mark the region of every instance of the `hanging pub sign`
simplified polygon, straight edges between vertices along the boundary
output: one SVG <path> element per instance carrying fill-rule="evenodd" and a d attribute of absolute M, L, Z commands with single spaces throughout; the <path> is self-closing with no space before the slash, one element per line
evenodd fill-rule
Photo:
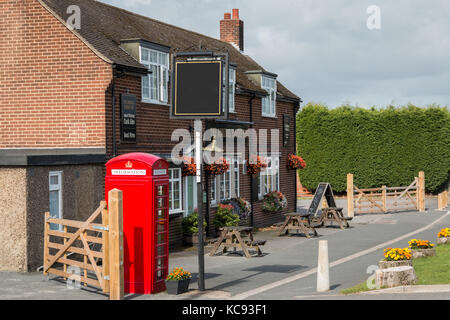
<path fill-rule="evenodd" d="M 182 119 L 225 119 L 227 116 L 228 104 L 228 99 L 224 99 L 224 95 L 228 90 L 228 79 L 229 75 L 227 54 L 215 54 L 211 52 L 192 52 L 188 53 L 179 53 L 174 56 L 172 81 L 173 99 L 171 106 L 171 117 Z"/>
<path fill-rule="evenodd" d="M 136 96 L 128 94 L 121 94 L 121 141 L 126 142 L 136 142 Z"/>
<path fill-rule="evenodd" d="M 283 145 L 286 146 L 289 144 L 290 140 L 290 116 L 285 114 L 284 116 L 283 114 Z"/>

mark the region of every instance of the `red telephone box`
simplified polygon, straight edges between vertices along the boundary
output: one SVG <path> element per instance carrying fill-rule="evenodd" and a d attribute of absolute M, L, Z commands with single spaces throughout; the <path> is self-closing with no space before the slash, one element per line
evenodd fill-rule
<path fill-rule="evenodd" d="M 123 220 L 124 242 L 124 284 L 126 293 L 152 294 L 166 290 L 164 281 L 168 274 L 169 196 L 169 187 L 168 164 L 166 160 L 150 154 L 142 153 L 130 153 L 111 159 L 106 165 L 107 169 L 105 186 L 107 199 L 109 190 L 116 188 L 123 192 Z"/>

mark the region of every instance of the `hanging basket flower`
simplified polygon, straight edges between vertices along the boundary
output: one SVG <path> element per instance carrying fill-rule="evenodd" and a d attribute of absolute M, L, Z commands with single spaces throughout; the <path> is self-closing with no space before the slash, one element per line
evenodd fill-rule
<path fill-rule="evenodd" d="M 266 163 L 262 160 L 260 156 L 253 156 L 249 159 L 247 167 L 247 173 L 250 175 L 254 175 L 260 173 L 263 169 L 267 167 L 267 163 Z"/>
<path fill-rule="evenodd" d="M 303 169 L 306 167 L 306 163 L 301 157 L 294 154 L 290 154 L 288 157 L 287 164 L 288 169 L 292 169 L 295 170 L 299 169 Z"/>
<path fill-rule="evenodd" d="M 204 169 L 207 174 L 212 175 L 221 175 L 228 171 L 229 169 L 229 165 L 225 159 L 223 158 L 221 158 L 217 160 L 212 164 L 208 164 L 204 166 Z"/>
<path fill-rule="evenodd" d="M 183 167 L 182 168 L 182 175 L 185 176 L 195 176 L 197 172 L 196 173 L 197 169 L 194 158 L 192 157 L 183 157 L 182 159 L 184 163 Z"/>
<path fill-rule="evenodd" d="M 288 204 L 285 195 L 278 191 L 274 191 L 265 195 L 263 200 L 262 207 L 262 208 L 264 212 L 273 213 L 279 212 L 283 209 L 287 208 Z"/>

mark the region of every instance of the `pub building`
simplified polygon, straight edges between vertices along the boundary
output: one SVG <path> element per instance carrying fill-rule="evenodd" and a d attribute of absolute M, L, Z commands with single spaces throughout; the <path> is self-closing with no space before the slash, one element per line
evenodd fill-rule
<path fill-rule="evenodd" d="M 220 39 L 216 39 L 93 0 L 4 0 L 0 5 L 0 53 L 0 244 L 0 270 L 19 271 L 34 271 L 42 264 L 43 252 L 44 212 L 48 211 L 55 217 L 78 220 L 86 220 L 105 197 L 105 163 L 116 156 L 134 152 L 150 153 L 169 160 L 170 224 L 170 248 L 176 248 L 183 244 L 182 219 L 197 209 L 195 176 L 183 176 L 182 166 L 173 164 L 170 153 L 177 142 L 171 142 L 172 131 L 179 128 L 193 131 L 194 121 L 170 118 L 171 91 L 170 83 L 173 53 L 199 51 L 227 52 L 229 56 L 229 113 L 227 119 L 203 121 L 204 128 L 231 129 L 267 129 L 270 142 L 270 129 L 279 129 L 279 153 L 271 153 L 270 145 L 265 160 L 268 164 L 265 174 L 249 175 L 245 167 L 249 157 L 247 140 L 246 155 L 235 152 L 223 154 L 231 166 L 227 172 L 219 176 L 203 175 L 203 204 L 208 236 L 215 236 L 214 219 L 216 209 L 223 200 L 240 197 L 252 203 L 252 213 L 240 222 L 244 226 L 264 227 L 283 220 L 283 213 L 296 210 L 296 171 L 287 168 L 287 157 L 296 152 L 295 117 L 302 100 L 278 82 L 276 73 L 266 70 L 244 52 L 244 24 L 237 8 L 226 14 L 220 22 Z M 263 196 L 276 189 L 287 197 L 288 207 L 277 213 L 264 212 L 261 207 Z M 72 7 L 79 8 L 79 29 L 68 23 L 74 19 Z"/>

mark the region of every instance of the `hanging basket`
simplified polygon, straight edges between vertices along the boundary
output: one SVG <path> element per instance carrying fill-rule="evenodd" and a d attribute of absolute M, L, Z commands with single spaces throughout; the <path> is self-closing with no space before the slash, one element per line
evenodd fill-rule
<path fill-rule="evenodd" d="M 217 160 L 212 164 L 208 164 L 204 166 L 204 171 L 205 169 L 206 174 L 213 175 L 221 175 L 228 171 L 229 169 L 229 165 L 225 159 L 223 158 L 221 158 Z"/>
<path fill-rule="evenodd" d="M 182 157 L 184 164 L 182 168 L 182 175 L 185 176 L 195 176 L 197 173 L 197 169 L 194 158 L 192 157 Z"/>
<path fill-rule="evenodd" d="M 290 154 L 288 157 L 287 161 L 287 165 L 288 169 L 296 170 L 300 169 L 304 169 L 306 167 L 306 163 L 301 157 L 294 154 Z"/>
<path fill-rule="evenodd" d="M 265 168 L 267 167 L 267 164 L 262 160 L 260 156 L 253 156 L 249 159 L 247 167 L 247 173 L 250 175 L 255 175 L 259 173 Z"/>

